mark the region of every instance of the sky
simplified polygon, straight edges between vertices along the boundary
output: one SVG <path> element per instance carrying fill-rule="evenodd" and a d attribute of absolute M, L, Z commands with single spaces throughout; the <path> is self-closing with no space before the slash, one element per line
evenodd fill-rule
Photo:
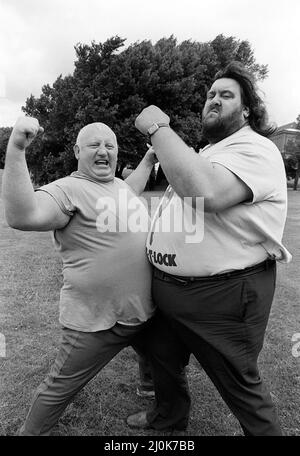
<path fill-rule="evenodd" d="M 60 74 L 64 76 L 73 73 L 75 56 L 74 45 L 80 43 L 103 42 L 115 35 L 126 38 L 125 47 L 137 41 L 151 40 L 153 44 L 163 37 L 175 36 L 179 43 L 187 39 L 194 41 L 205 42 L 212 40 L 218 35 L 232 36 L 240 40 L 248 40 L 253 48 L 257 63 L 269 65 L 269 77 L 260 85 L 271 119 L 280 125 L 295 121 L 300 112 L 300 62 L 299 53 L 300 31 L 300 0 L 152 0 L 148 2 L 141 0 L 0 0 L 0 126 L 12 126 L 20 115 L 24 115 L 20 109 L 31 94 L 39 98 L 43 84 L 52 84 Z"/>

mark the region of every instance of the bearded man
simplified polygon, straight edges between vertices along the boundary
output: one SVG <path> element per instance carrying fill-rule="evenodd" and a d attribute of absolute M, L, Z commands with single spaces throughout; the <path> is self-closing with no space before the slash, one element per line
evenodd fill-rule
<path fill-rule="evenodd" d="M 144 134 L 150 135 L 153 147 L 170 185 L 153 220 L 147 243 L 148 258 L 154 266 L 153 297 L 158 309 L 150 342 L 156 399 L 154 409 L 129 416 L 127 422 L 131 427 L 181 430 L 187 428 L 190 408 L 190 398 L 184 368 L 193 353 L 240 424 L 246 435 L 280 435 L 281 431 L 271 397 L 260 376 L 257 363 L 263 342 L 275 288 L 276 262 L 290 262 L 291 256 L 282 243 L 287 207 L 286 177 L 282 158 L 276 146 L 267 137 L 275 130 L 268 122 L 265 106 L 258 94 L 252 74 L 235 61 L 216 75 L 208 93 L 202 116 L 203 134 L 210 143 L 198 154 L 188 147 L 169 126 L 169 117 L 157 107 L 151 106 L 143 110 L 136 120 L 136 127 Z M 183 201 L 188 197 L 193 200 L 202 199 L 204 214 L 204 232 L 194 242 L 190 235 L 190 210 L 182 211 Z M 166 232 L 158 227 L 166 226 L 171 206 L 175 212 L 174 218 L 183 217 L 182 229 Z M 192 204 L 194 216 L 200 220 L 201 207 Z M 172 257 L 172 262 L 161 261 Z"/>

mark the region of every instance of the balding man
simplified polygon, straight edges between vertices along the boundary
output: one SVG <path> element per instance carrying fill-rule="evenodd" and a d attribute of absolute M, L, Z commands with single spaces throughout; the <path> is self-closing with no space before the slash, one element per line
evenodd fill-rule
<path fill-rule="evenodd" d="M 63 283 L 60 299 L 60 322 L 62 326 L 62 339 L 58 354 L 49 374 L 38 388 L 26 420 L 20 431 L 20 435 L 48 435 L 70 401 L 121 349 L 134 343 L 139 345 L 138 336 L 154 312 L 150 291 L 151 279 L 151 268 L 145 255 L 146 229 L 136 229 L 133 218 L 129 227 L 128 208 L 134 209 L 146 224 L 148 219 L 147 209 L 136 196 L 143 190 L 155 160 L 155 155 L 150 149 L 127 182 L 115 178 L 118 148 L 116 136 L 110 128 L 102 123 L 94 123 L 86 126 L 79 132 L 74 150 L 78 163 L 78 170 L 65 178 L 59 179 L 34 191 L 26 165 L 25 150 L 39 132 L 43 131 L 36 119 L 26 117 L 18 119 L 9 141 L 3 178 L 3 196 L 7 221 L 11 227 L 21 230 L 54 231 L 54 243 L 63 261 Z"/>

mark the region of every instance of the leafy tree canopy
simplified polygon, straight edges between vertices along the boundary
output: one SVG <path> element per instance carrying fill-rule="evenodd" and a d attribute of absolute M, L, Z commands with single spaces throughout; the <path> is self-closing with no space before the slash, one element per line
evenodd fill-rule
<path fill-rule="evenodd" d="M 7 146 L 8 142 L 12 129 L 12 127 L 1 127 L 0 130 L 0 169 L 4 168 L 5 156 Z"/>
<path fill-rule="evenodd" d="M 134 120 L 143 108 L 154 103 L 171 116 L 171 125 L 186 142 L 197 150 L 201 143 L 201 111 L 204 103 L 206 91 L 217 71 L 232 60 L 240 61 L 253 72 L 257 79 L 264 79 L 267 75 L 267 66 L 256 64 L 254 53 L 248 41 L 241 41 L 235 38 L 220 35 L 210 42 L 204 43 L 188 40 L 178 44 L 175 37 L 163 38 L 154 44 L 149 41 L 136 42 L 123 50 L 125 39 L 115 36 L 102 43 L 93 42 L 89 45 L 80 43 L 75 46 L 76 56 L 74 74 L 57 78 L 52 87 L 48 84 L 43 86 L 41 96 L 37 98 L 32 95 L 27 99 L 23 110 L 26 114 L 36 117 L 45 130 L 45 134 L 33 143 L 28 152 L 28 164 L 36 182 L 40 184 L 66 175 L 76 169 L 76 161 L 73 155 L 73 145 L 79 129 L 89 123 L 98 121 L 106 123 L 116 132 L 119 145 L 119 162 L 131 162 L 136 165 L 146 150 L 146 139 L 134 128 Z"/>

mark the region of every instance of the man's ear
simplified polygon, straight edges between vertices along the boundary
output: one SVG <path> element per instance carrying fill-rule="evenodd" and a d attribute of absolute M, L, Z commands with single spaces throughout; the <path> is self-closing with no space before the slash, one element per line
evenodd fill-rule
<path fill-rule="evenodd" d="M 79 159 L 80 150 L 78 145 L 76 143 L 73 148 L 74 154 L 77 160 Z"/>
<path fill-rule="evenodd" d="M 243 109 L 243 115 L 246 120 L 248 118 L 250 114 L 249 109 L 248 107 L 244 106 Z"/>

